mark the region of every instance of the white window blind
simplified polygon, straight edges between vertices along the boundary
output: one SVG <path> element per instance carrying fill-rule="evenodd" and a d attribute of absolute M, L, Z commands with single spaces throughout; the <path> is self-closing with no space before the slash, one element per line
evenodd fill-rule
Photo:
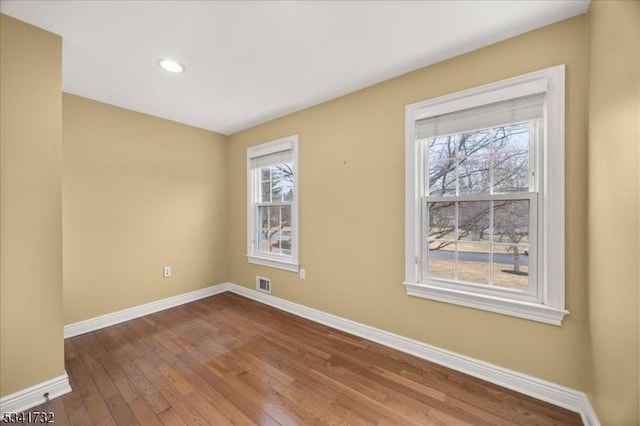
<path fill-rule="evenodd" d="M 285 151 L 280 151 L 257 157 L 251 158 L 251 168 L 253 169 L 265 167 L 272 166 L 285 163 L 291 163 L 293 160 L 293 154 L 292 150 L 287 150 Z"/>
<path fill-rule="evenodd" d="M 418 139 L 428 138 L 445 135 L 462 133 L 484 128 L 525 121 L 544 118 L 544 93 L 540 93 L 510 100 L 498 102 L 488 105 L 463 110 L 422 119 L 416 122 L 416 133 Z"/>

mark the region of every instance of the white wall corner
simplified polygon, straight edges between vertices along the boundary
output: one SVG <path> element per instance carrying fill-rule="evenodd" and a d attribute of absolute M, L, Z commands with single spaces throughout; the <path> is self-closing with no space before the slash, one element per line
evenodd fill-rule
<path fill-rule="evenodd" d="M 44 382 L 0 398 L 0 418 L 4 418 L 5 413 L 19 413 L 39 405 L 44 404 L 47 400 L 46 394 L 47 392 L 49 401 L 72 391 L 66 371 L 64 374 Z"/>

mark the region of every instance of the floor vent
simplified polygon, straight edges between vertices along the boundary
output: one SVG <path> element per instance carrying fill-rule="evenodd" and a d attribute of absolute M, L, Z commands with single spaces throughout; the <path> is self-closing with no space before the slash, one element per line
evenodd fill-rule
<path fill-rule="evenodd" d="M 256 276 L 256 289 L 263 292 L 267 293 L 271 293 L 271 280 L 267 278 Z"/>

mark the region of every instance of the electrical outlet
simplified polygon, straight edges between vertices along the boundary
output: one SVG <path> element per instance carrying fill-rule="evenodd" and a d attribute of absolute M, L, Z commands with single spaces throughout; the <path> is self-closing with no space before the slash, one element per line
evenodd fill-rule
<path fill-rule="evenodd" d="M 172 270 L 171 266 L 165 266 L 163 269 L 163 277 L 166 278 L 171 276 L 172 272 Z"/>
<path fill-rule="evenodd" d="M 306 277 L 306 270 L 302 268 L 299 271 L 300 280 L 301 279 L 305 279 Z"/>

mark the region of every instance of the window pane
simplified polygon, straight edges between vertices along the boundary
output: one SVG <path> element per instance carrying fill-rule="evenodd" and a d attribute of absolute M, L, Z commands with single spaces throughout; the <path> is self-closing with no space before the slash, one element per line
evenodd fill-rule
<path fill-rule="evenodd" d="M 494 128 L 494 144 L 493 149 L 494 153 L 497 153 L 511 151 L 528 151 L 529 147 L 530 127 L 528 122 L 524 122 L 500 127 Z"/>
<path fill-rule="evenodd" d="M 506 153 L 501 153 L 494 156 L 494 193 L 520 192 L 527 192 L 530 190 L 529 185 L 529 155 L 528 151 L 514 151 Z"/>
<path fill-rule="evenodd" d="M 439 162 L 430 162 L 429 167 L 429 194 L 433 196 L 450 195 L 455 195 L 456 191 L 455 159 L 444 159 Z"/>
<path fill-rule="evenodd" d="M 437 202 L 433 203 L 428 203 L 428 219 L 429 239 L 443 239 L 451 241 L 455 239 L 455 225 L 456 221 L 455 212 L 455 203 L 451 202 Z"/>
<path fill-rule="evenodd" d="M 455 147 L 456 141 L 460 138 L 457 136 L 441 137 L 428 140 L 428 158 L 429 194 L 437 196 L 444 195 L 454 195 L 456 190 L 455 185 Z"/>
<path fill-rule="evenodd" d="M 427 202 L 428 252 L 426 257 L 428 277 L 521 290 L 529 289 L 529 258 L 528 253 L 530 213 L 529 200 L 469 201 L 456 202 L 452 198 L 451 202 Z M 489 194 L 491 188 L 494 193 L 528 192 L 530 184 L 529 123 L 521 123 L 501 127 L 428 140 L 429 192 L 430 196 L 455 195 L 474 195 Z"/>
<path fill-rule="evenodd" d="M 271 203 L 271 169 L 268 167 L 264 167 L 260 169 L 260 203 Z"/>
<path fill-rule="evenodd" d="M 468 243 L 458 245 L 458 280 L 463 281 L 480 284 L 489 284 L 489 254 L 490 244 Z"/>
<path fill-rule="evenodd" d="M 490 242 L 490 201 L 475 201 L 473 202 L 458 202 L 458 238 L 462 241 L 481 241 Z M 459 243 L 459 250 L 465 250 L 461 247 L 462 243 Z"/>
<path fill-rule="evenodd" d="M 267 253 L 271 252 L 272 246 L 271 240 L 272 232 L 272 224 L 274 219 L 273 214 L 271 207 L 258 207 L 258 220 L 259 226 L 258 235 L 259 239 L 258 248 L 259 251 Z"/>
<path fill-rule="evenodd" d="M 278 165 L 273 166 L 271 171 L 273 183 L 272 190 L 272 196 L 274 201 L 289 201 L 293 199 L 293 169 L 291 163 L 283 163 Z"/>
<path fill-rule="evenodd" d="M 458 173 L 459 185 L 459 194 L 485 194 L 489 192 L 490 174 L 490 155 L 480 156 L 464 157 L 459 159 Z"/>
<path fill-rule="evenodd" d="M 434 177 L 429 179 L 429 194 L 433 196 L 455 195 L 456 191 L 455 176 L 455 170 L 446 170 L 443 168 L 439 170 L 441 170 L 443 174 L 434 173 Z M 443 165 L 437 165 L 438 168 Z"/>
<path fill-rule="evenodd" d="M 261 206 L 256 208 L 258 209 L 258 221 L 260 229 L 258 231 L 258 242 L 257 247 L 260 252 L 275 254 L 289 254 L 291 247 L 291 206 Z"/>
<path fill-rule="evenodd" d="M 529 200 L 501 200 L 495 201 L 432 202 L 427 204 L 429 233 L 427 261 L 429 278 L 439 278 L 454 279 L 460 282 L 488 285 L 520 290 L 528 290 L 529 278 Z"/>
<path fill-rule="evenodd" d="M 451 158 L 456 156 L 456 146 L 460 139 L 460 135 L 452 135 L 446 136 L 433 138 L 428 140 L 428 149 L 430 154 L 439 157 Z"/>
<path fill-rule="evenodd" d="M 506 245 L 494 245 L 493 264 L 493 285 L 520 290 L 527 290 L 529 283 L 529 250 L 528 246 Z"/>
<path fill-rule="evenodd" d="M 264 167 L 260 169 L 261 175 L 261 181 L 264 182 L 270 181 L 270 168 L 268 167 Z"/>
<path fill-rule="evenodd" d="M 504 201 L 494 201 L 494 237 L 493 241 L 497 243 L 518 244 L 525 244 L 529 242 L 529 225 L 530 221 L 529 214 L 529 200 L 508 200 Z"/>
<path fill-rule="evenodd" d="M 280 233 L 281 245 L 281 250 L 282 254 L 287 255 L 291 255 L 291 228 L 289 224 L 285 225 Z"/>
<path fill-rule="evenodd" d="M 473 156 L 482 154 L 486 155 L 490 154 L 491 147 L 490 146 L 491 141 L 490 132 L 487 130 L 480 130 L 462 134 L 459 144 L 458 152 L 458 156 L 461 157 Z"/>
<path fill-rule="evenodd" d="M 270 202 L 272 201 L 270 197 L 271 195 L 271 183 L 270 181 L 266 181 L 261 184 L 261 195 L 260 202 Z"/>
<path fill-rule="evenodd" d="M 260 168 L 261 188 L 261 202 L 272 202 L 291 201 L 293 198 L 293 171 L 291 163 L 283 163 L 281 164 Z"/>
<path fill-rule="evenodd" d="M 428 258 L 428 275 L 432 278 L 441 278 L 453 280 L 454 278 L 454 268 L 455 262 L 454 253 L 455 243 L 440 241 L 432 241 L 429 243 Z"/>

